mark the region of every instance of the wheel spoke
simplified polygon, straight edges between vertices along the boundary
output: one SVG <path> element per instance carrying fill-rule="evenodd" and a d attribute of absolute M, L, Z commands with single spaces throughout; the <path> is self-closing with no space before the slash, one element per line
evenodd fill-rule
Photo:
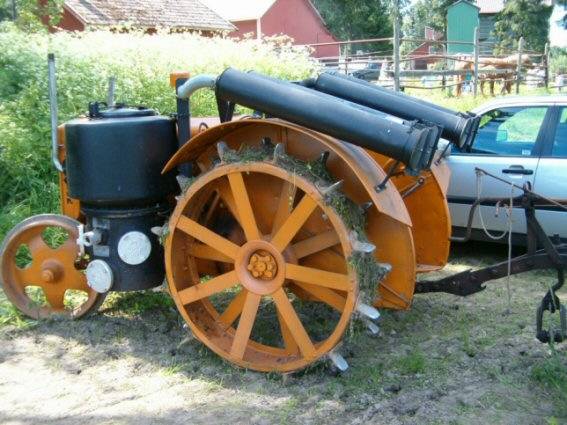
<path fill-rule="evenodd" d="M 315 200 L 308 195 L 306 193 L 299 203 L 276 233 L 271 242 L 275 247 L 281 251 L 284 250 L 313 212 L 317 206 Z"/>
<path fill-rule="evenodd" d="M 316 352 L 315 348 L 310 338 L 300 320 L 295 310 L 291 304 L 284 289 L 281 288 L 272 294 L 275 303 L 279 313 L 290 331 L 301 352 L 304 357 L 309 359 L 314 357 Z"/>
<path fill-rule="evenodd" d="M 178 228 L 185 233 L 199 240 L 205 244 L 208 245 L 216 250 L 232 259 L 236 258 L 239 247 L 235 244 L 194 221 L 184 216 L 181 216 L 177 224 Z"/>
<path fill-rule="evenodd" d="M 200 244 L 192 244 L 189 249 L 189 254 L 197 258 L 214 261 L 228 263 L 234 263 L 234 260 L 208 245 Z"/>
<path fill-rule="evenodd" d="M 299 348 L 289 328 L 285 322 L 279 310 L 280 309 L 276 309 L 279 324 L 283 339 L 285 350 L 290 354 L 294 354 L 298 352 Z"/>
<path fill-rule="evenodd" d="M 283 181 L 282 187 L 279 200 L 278 205 L 272 226 L 272 236 L 276 236 L 275 235 L 281 226 L 289 216 L 291 212 L 293 203 L 297 189 L 295 185 L 288 181 Z"/>
<path fill-rule="evenodd" d="M 345 298 L 334 291 L 330 289 L 319 286 L 312 285 L 301 282 L 295 282 L 293 284 L 314 296 L 318 300 L 323 302 L 327 304 L 331 307 L 339 312 L 342 312 L 344 308 L 346 302 Z"/>
<path fill-rule="evenodd" d="M 235 336 L 232 345 L 230 355 L 238 359 L 242 359 L 250 337 L 257 313 L 261 297 L 260 295 L 248 292 L 246 298 Z"/>
<path fill-rule="evenodd" d="M 218 320 L 224 325 L 225 329 L 228 329 L 240 315 L 243 309 L 246 298 L 248 292 L 244 287 L 234 298 L 219 318 Z"/>
<path fill-rule="evenodd" d="M 16 273 L 17 279 L 18 284 L 23 288 L 30 285 L 34 285 L 38 284 L 41 280 L 41 269 L 34 267 L 34 262 L 26 268 L 21 269 L 14 265 L 14 269 Z"/>
<path fill-rule="evenodd" d="M 330 230 L 299 242 L 293 245 L 292 249 L 297 259 L 301 259 L 314 253 L 319 252 L 336 245 L 340 243 L 339 237 L 335 230 Z"/>
<path fill-rule="evenodd" d="M 27 244 L 29 248 L 31 254 L 34 259 L 40 255 L 45 255 L 45 253 L 50 251 L 51 249 L 45 242 L 42 237 L 41 232 L 32 238 Z"/>
<path fill-rule="evenodd" d="M 223 291 L 233 286 L 239 282 L 235 271 L 232 271 L 216 277 L 208 281 L 200 283 L 180 291 L 178 293 L 179 298 L 183 305 L 186 305 L 212 295 Z"/>
<path fill-rule="evenodd" d="M 352 283 L 348 275 L 326 271 L 310 267 L 301 266 L 289 263 L 286 263 L 286 278 L 289 279 L 310 284 L 344 291 L 348 291 L 352 289 Z"/>
<path fill-rule="evenodd" d="M 91 290 L 87 283 L 86 276 L 82 271 L 77 270 L 73 268 L 72 270 L 65 270 L 65 281 L 68 282 L 68 289 L 72 289 L 76 290 L 89 292 Z"/>
<path fill-rule="evenodd" d="M 231 192 L 228 186 L 219 184 L 217 188 L 220 197 L 225 205 L 234 217 L 239 224 L 240 222 L 240 217 L 239 217 L 235 202 Z"/>
<path fill-rule="evenodd" d="M 65 291 L 61 292 L 60 288 L 49 288 L 45 287 L 42 287 L 45 297 L 53 310 L 64 310 L 64 299 Z"/>
<path fill-rule="evenodd" d="M 221 200 L 221 196 L 219 192 L 217 191 L 214 195 L 214 197 L 210 204 L 209 208 L 202 222 L 206 224 L 210 223 L 211 219 L 211 218 L 213 214 L 217 208 L 218 205 Z"/>
<path fill-rule="evenodd" d="M 241 172 L 236 172 L 228 175 L 230 185 L 235 202 L 237 211 L 240 218 L 240 223 L 244 231 L 247 241 L 262 239 L 258 229 L 250 201 L 244 182 Z"/>

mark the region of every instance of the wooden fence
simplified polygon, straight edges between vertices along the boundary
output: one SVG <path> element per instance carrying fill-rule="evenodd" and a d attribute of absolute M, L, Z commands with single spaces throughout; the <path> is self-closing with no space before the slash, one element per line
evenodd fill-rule
<path fill-rule="evenodd" d="M 396 90 L 407 88 L 424 89 L 428 90 L 445 89 L 456 86 L 469 85 L 474 96 L 478 95 L 480 85 L 484 81 L 495 81 L 513 86 L 518 94 L 521 84 L 533 84 L 551 88 L 561 88 L 550 85 L 549 58 L 549 45 L 546 45 L 544 53 L 526 50 L 523 38 L 519 38 L 517 50 L 509 52 L 505 55 L 491 56 L 491 58 L 516 57 L 516 63 L 509 65 L 506 69 L 482 68 L 487 59 L 480 55 L 481 48 L 491 44 L 479 42 L 477 27 L 473 42 L 419 39 L 415 38 L 399 38 L 399 31 L 394 31 L 394 37 L 323 43 L 314 44 L 309 46 L 339 45 L 342 52 L 341 56 L 318 58 L 325 66 L 336 69 L 347 75 L 372 63 L 388 64 L 388 71 L 382 74 L 388 76 L 387 81 L 378 81 L 382 86 L 392 87 Z M 404 42 L 416 45 L 420 43 L 438 47 L 439 52 L 422 55 L 410 54 L 402 55 L 400 50 Z M 394 49 L 359 53 L 351 53 L 358 45 L 371 43 L 390 43 Z M 472 46 L 473 54 L 451 55 L 446 53 L 450 44 Z M 407 69 L 408 63 L 423 61 L 427 63 L 436 63 L 443 69 L 435 70 L 428 69 L 424 70 Z M 422 77 L 434 77 L 438 84 L 434 86 L 416 84 Z M 466 69 L 454 69 L 457 63 L 469 64 Z M 536 63 L 524 63 L 527 56 Z M 450 78 L 459 81 L 455 82 L 448 81 Z M 537 70 L 536 75 L 529 70 Z M 462 65 L 455 68 L 463 68 Z M 462 76 L 457 80 L 456 76 Z M 471 79 L 466 81 L 467 76 Z"/>

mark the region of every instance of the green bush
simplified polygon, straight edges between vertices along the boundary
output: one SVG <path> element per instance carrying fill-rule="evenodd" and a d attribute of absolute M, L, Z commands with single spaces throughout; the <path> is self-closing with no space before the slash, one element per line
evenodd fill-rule
<path fill-rule="evenodd" d="M 116 99 L 121 102 L 152 107 L 164 115 L 175 111 L 175 93 L 169 86 L 170 71 L 187 70 L 192 74 L 207 73 L 217 74 L 229 66 L 244 70 L 253 69 L 263 73 L 287 79 L 299 79 L 314 73 L 317 66 L 305 49 L 294 47 L 284 40 L 271 39 L 260 43 L 255 40 L 236 41 L 224 38 L 211 38 L 187 34 L 158 34 L 150 36 L 139 33 L 117 34 L 107 32 L 61 33 L 53 35 L 23 33 L 4 23 L 0 28 L 0 241 L 11 226 L 24 218 L 35 213 L 58 211 L 58 191 L 56 175 L 50 162 L 50 130 L 47 88 L 47 52 L 54 52 L 57 58 L 60 123 L 86 112 L 88 101 L 105 99 L 108 77 L 115 76 L 117 80 Z M 216 113 L 216 107 L 212 93 L 201 91 L 192 100 L 192 110 L 195 115 L 211 115 Z"/>
<path fill-rule="evenodd" d="M 552 74 L 567 74 L 567 48 L 552 48 L 550 62 L 550 69 Z"/>

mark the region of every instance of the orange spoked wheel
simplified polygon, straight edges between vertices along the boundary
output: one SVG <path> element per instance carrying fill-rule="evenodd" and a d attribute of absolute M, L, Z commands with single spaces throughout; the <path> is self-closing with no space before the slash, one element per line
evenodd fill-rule
<path fill-rule="evenodd" d="M 24 314 L 35 319 L 47 318 L 53 315 L 63 315 L 73 319 L 79 318 L 97 309 L 104 299 L 103 295 L 97 293 L 88 287 L 84 273 L 76 265 L 78 250 L 76 243 L 79 222 L 65 216 L 46 214 L 28 218 L 19 224 L 7 235 L 0 251 L 0 280 L 7 298 Z"/>
<path fill-rule="evenodd" d="M 181 198 L 170 220 L 170 231 L 166 243 L 166 269 L 171 293 L 182 315 L 196 337 L 223 358 L 240 366 L 261 371 L 290 372 L 304 367 L 329 353 L 339 343 L 354 311 L 358 293 L 357 276 L 348 264 L 353 251 L 350 232 L 334 209 L 326 205 L 322 189 L 313 182 L 268 161 L 244 163 L 221 164 L 199 176 Z"/>

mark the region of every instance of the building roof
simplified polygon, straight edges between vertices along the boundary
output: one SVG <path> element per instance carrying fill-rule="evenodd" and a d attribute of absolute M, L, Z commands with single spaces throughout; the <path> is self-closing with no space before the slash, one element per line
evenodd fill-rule
<path fill-rule="evenodd" d="M 273 5 L 277 0 L 202 0 L 205 4 L 226 19 L 232 22 L 235 22 L 260 19 Z"/>
<path fill-rule="evenodd" d="M 476 4 L 480 9 L 480 14 L 493 14 L 498 13 L 502 11 L 504 7 L 504 0 L 476 0 Z"/>
<path fill-rule="evenodd" d="M 473 1 L 463 0 L 458 0 L 451 4 L 449 7 L 450 8 L 459 4 L 465 4 L 474 8 L 480 9 L 479 8 L 476 4 L 473 3 L 474 0 Z"/>
<path fill-rule="evenodd" d="M 210 31 L 231 31 L 235 29 L 232 24 L 198 0 L 154 0 L 150 2 L 142 0 L 65 0 L 65 7 L 86 25 L 99 26 L 109 26 L 130 23 L 144 27 L 163 27 Z"/>
<path fill-rule="evenodd" d="M 501 12 L 504 8 L 505 4 L 505 0 L 476 0 L 476 4 L 480 9 L 480 14 L 495 14 Z M 553 5 L 553 0 L 544 0 L 542 4 L 549 6 Z"/>

